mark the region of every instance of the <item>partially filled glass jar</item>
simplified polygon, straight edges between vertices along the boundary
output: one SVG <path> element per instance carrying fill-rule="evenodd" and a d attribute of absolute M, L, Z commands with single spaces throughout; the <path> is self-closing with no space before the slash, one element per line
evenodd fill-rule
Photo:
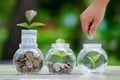
<path fill-rule="evenodd" d="M 37 40 L 36 42 L 37 31 L 35 30 L 22 30 L 21 43 L 19 46 L 20 47 L 16 52 L 13 58 L 13 62 L 16 68 L 16 69 L 19 73 L 23 73 L 27 74 L 32 73 L 36 74 L 40 71 L 43 66 L 43 56 L 41 50 L 37 48 Z"/>
<path fill-rule="evenodd" d="M 78 56 L 78 62 L 79 68 L 82 73 L 101 73 L 105 72 L 105 69 L 107 65 L 108 61 L 107 55 L 105 51 L 102 49 L 102 45 L 99 43 L 90 43 L 86 44 L 83 44 L 83 48 L 80 52 Z"/>
<path fill-rule="evenodd" d="M 76 61 L 73 51 L 69 48 L 69 44 L 68 43 L 64 43 L 66 42 L 62 39 L 58 39 L 57 41 L 56 39 L 56 43 L 52 44 L 52 47 L 48 52 L 46 56 L 46 63 L 50 73 L 53 74 L 67 74 L 71 73 L 75 65 L 75 61 Z"/>

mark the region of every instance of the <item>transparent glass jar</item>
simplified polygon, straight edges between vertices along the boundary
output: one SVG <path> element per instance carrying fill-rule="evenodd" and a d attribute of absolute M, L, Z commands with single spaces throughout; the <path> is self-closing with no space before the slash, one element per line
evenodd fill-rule
<path fill-rule="evenodd" d="M 43 66 L 43 56 L 41 50 L 40 51 L 37 47 L 36 35 L 37 37 L 37 31 L 35 30 L 22 30 L 21 43 L 19 46 L 20 47 L 16 52 L 13 58 L 13 64 L 15 65 L 16 69 L 19 73 L 26 73 L 24 74 L 28 73 L 26 74 L 32 73 L 36 74 L 40 71 Z"/>
<path fill-rule="evenodd" d="M 84 73 L 103 73 L 104 72 L 108 62 L 107 54 L 106 53 L 101 47 L 102 45 L 99 43 L 90 43 L 88 44 L 83 44 L 83 48 L 80 52 L 78 56 L 78 65 L 80 69 L 81 72 Z"/>
<path fill-rule="evenodd" d="M 75 65 L 75 61 L 76 61 L 73 51 L 69 48 L 69 44 L 67 43 L 64 42 L 66 41 L 60 39 L 56 40 L 56 43 L 52 44 L 52 46 L 50 47 L 52 47 L 48 52 L 46 56 L 46 63 L 50 73 L 53 74 L 70 74 L 68 73 L 72 72 L 73 68 Z"/>

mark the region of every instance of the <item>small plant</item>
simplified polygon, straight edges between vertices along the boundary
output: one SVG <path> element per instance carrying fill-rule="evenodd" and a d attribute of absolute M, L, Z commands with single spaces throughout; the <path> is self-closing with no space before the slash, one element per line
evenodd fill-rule
<path fill-rule="evenodd" d="M 56 50 L 58 51 L 53 52 L 53 54 L 50 59 L 50 61 L 55 62 L 53 63 L 57 62 L 64 63 L 68 62 L 72 63 L 72 61 L 70 57 L 67 52 L 60 50 Z M 65 40 L 64 39 L 60 39 L 60 38 L 56 40 L 56 44 L 64 44 L 65 42 Z"/>
<path fill-rule="evenodd" d="M 53 63 L 58 62 L 59 62 L 63 63 L 68 62 L 72 63 L 72 61 L 69 55 L 64 51 L 58 51 L 54 52 L 54 53 L 51 57 L 50 61 L 55 62 Z"/>
<path fill-rule="evenodd" d="M 96 52 L 90 52 L 86 55 L 85 56 L 83 60 L 83 64 L 89 68 L 91 69 L 95 69 L 102 65 L 103 63 L 104 65 L 104 60 L 105 60 L 103 56 L 100 54 Z"/>
<path fill-rule="evenodd" d="M 25 12 L 25 16 L 27 20 L 27 22 L 25 22 L 17 24 L 17 26 L 20 26 L 28 29 L 38 26 L 44 26 L 44 24 L 39 22 L 35 22 L 31 23 L 31 22 L 33 19 L 37 14 L 37 12 L 33 10 L 28 10 Z"/>

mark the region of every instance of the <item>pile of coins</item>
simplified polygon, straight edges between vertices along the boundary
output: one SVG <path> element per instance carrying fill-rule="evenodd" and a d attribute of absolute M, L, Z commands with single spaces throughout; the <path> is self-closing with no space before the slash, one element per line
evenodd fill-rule
<path fill-rule="evenodd" d="M 40 69 L 41 71 L 41 69 L 43 65 L 43 61 L 38 53 L 36 53 L 32 51 L 28 51 L 22 54 L 19 54 L 18 58 L 15 60 L 15 64 L 17 68 L 18 71 L 21 72 L 25 73 L 32 72 L 38 72 Z"/>
<path fill-rule="evenodd" d="M 52 62 L 48 62 L 48 65 L 47 65 L 49 69 L 49 72 L 55 74 L 65 74 L 63 73 L 68 74 L 73 70 L 73 67 L 69 62 L 63 63 L 58 62 L 54 63 Z"/>

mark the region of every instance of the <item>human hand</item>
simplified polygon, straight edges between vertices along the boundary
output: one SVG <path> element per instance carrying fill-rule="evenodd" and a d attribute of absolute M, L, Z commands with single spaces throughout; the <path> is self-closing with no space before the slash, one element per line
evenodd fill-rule
<path fill-rule="evenodd" d="M 95 33 L 95 31 L 98 25 L 99 25 L 103 18 L 105 13 L 106 6 L 109 1 L 110 0 L 94 0 L 94 1 L 80 16 L 82 26 L 83 32 L 90 36 L 94 35 Z"/>

